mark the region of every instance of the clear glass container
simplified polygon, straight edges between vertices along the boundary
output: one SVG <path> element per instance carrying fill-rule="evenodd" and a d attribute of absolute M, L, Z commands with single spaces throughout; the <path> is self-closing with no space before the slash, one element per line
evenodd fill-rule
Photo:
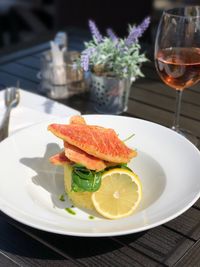
<path fill-rule="evenodd" d="M 58 66 L 52 66 L 52 59 L 51 52 L 49 51 L 42 54 L 41 59 L 41 67 L 40 78 L 41 80 L 39 88 L 41 92 L 46 94 L 50 97 L 54 99 L 58 99 L 67 98 L 73 95 L 83 93 L 86 91 L 87 87 L 85 80 L 84 74 L 83 70 L 77 69 L 74 64 L 77 59 L 80 55 L 80 53 L 76 51 L 65 51 L 63 55 L 64 59 L 64 65 Z"/>

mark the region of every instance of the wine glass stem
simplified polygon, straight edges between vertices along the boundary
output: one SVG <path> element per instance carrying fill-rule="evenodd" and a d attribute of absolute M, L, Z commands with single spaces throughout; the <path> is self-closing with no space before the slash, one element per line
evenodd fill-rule
<path fill-rule="evenodd" d="M 176 90 L 176 102 L 175 111 L 174 120 L 172 128 L 174 130 L 177 132 L 179 132 L 179 128 L 180 116 L 181 102 L 183 90 Z"/>

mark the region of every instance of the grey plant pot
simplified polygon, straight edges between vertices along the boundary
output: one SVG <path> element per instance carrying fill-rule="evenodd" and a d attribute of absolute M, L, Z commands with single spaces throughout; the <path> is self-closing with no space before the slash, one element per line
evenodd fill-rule
<path fill-rule="evenodd" d="M 98 75 L 92 74 L 91 75 L 91 80 L 90 93 L 92 101 L 93 101 L 95 110 L 99 113 L 110 114 L 120 114 L 127 110 L 128 104 L 128 100 L 130 92 L 131 82 L 129 79 L 120 79 L 116 77 L 96 76 Z"/>

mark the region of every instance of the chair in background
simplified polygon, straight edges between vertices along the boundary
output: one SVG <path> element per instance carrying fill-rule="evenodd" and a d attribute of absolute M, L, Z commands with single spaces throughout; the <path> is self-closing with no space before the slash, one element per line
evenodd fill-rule
<path fill-rule="evenodd" d="M 21 42 L 25 42 L 30 39 L 53 28 L 53 10 L 52 5 L 53 7 L 53 0 L 1 0 L 0 3 L 0 46 L 5 47 Z"/>

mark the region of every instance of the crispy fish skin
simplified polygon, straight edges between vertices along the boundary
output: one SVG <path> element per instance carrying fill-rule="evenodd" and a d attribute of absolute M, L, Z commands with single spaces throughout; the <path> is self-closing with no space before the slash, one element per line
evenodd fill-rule
<path fill-rule="evenodd" d="M 70 163 L 70 160 L 66 157 L 65 152 L 66 151 L 62 151 L 62 152 L 56 154 L 50 157 L 49 160 L 52 164 L 56 165 L 60 165 L 61 166 L 67 164 L 65 163 Z M 69 123 L 72 124 L 86 124 L 86 122 L 84 118 L 81 116 L 79 115 L 75 115 L 71 117 Z"/>
<path fill-rule="evenodd" d="M 69 164 L 71 162 L 65 155 L 65 151 L 63 151 L 61 152 L 56 154 L 50 157 L 49 160 L 52 164 L 57 165 L 62 165 L 60 166 L 67 164 Z"/>
<path fill-rule="evenodd" d="M 106 161 L 117 163 L 126 163 L 130 161 L 130 159 L 136 156 L 136 152 L 125 145 L 118 137 L 114 130 L 97 126 L 80 124 L 72 124 L 68 125 L 58 124 L 51 124 L 48 128 L 53 134 L 62 139 L 68 143 L 77 147 L 89 154 Z"/>
<path fill-rule="evenodd" d="M 99 171 L 104 170 L 107 166 L 104 161 L 93 156 L 88 154 L 82 150 L 66 142 L 64 142 L 65 152 L 65 156 L 70 160 L 76 163 L 78 163 L 82 165 L 91 170 Z"/>

